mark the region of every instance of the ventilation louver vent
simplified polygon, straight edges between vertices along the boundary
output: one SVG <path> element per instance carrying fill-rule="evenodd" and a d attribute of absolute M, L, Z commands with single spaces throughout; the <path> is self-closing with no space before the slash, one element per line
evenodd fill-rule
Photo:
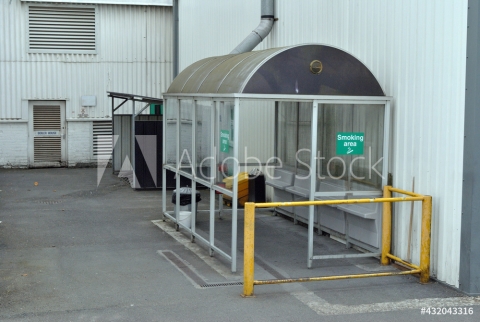
<path fill-rule="evenodd" d="M 99 157 L 108 159 L 112 153 L 112 121 L 93 121 L 93 154 L 95 157 Z"/>
<path fill-rule="evenodd" d="M 83 52 L 94 53 L 96 49 L 95 28 L 95 8 L 91 7 L 55 7 L 29 6 L 29 49 L 33 51 L 46 52 Z"/>
<path fill-rule="evenodd" d="M 61 113 L 60 106 L 34 106 L 33 113 L 33 131 L 39 131 L 48 130 L 61 132 Z M 34 137 L 34 162 L 61 162 L 61 136 L 53 136 L 51 137 Z"/>

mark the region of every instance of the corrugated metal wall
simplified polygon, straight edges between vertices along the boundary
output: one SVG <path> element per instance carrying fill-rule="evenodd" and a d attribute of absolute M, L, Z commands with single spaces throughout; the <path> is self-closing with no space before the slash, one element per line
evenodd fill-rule
<path fill-rule="evenodd" d="M 179 31 L 180 35 L 179 50 L 180 54 L 179 61 L 179 72 L 199 59 L 203 58 L 228 54 L 259 24 L 261 11 L 260 4 L 260 0 L 248 0 L 224 1 L 206 0 L 202 1 L 188 0 L 179 1 L 179 18 L 180 22 Z M 255 49 L 258 50 L 269 48 L 269 36 L 268 38 Z"/>
<path fill-rule="evenodd" d="M 82 112 L 81 95 L 97 95 L 97 107 L 84 109 L 89 118 L 111 118 L 111 103 L 105 91 L 125 92 L 145 96 L 160 97 L 172 81 L 172 7 L 147 6 L 97 5 L 97 55 L 79 54 L 38 54 L 28 53 L 28 32 L 27 28 L 28 4 L 17 1 L 0 1 L 0 27 L 2 43 L 0 47 L 0 87 L 2 91 L 0 98 L 0 119 L 27 119 L 29 115 L 22 115 L 21 101 L 31 99 L 67 99 L 67 119 L 76 117 Z"/>
<path fill-rule="evenodd" d="M 276 0 L 275 16 L 279 19 L 275 24 L 273 31 L 257 49 L 308 43 L 322 43 L 343 49 L 360 59 L 373 72 L 388 95 L 393 97 L 393 151 L 391 168 L 395 187 L 411 190 L 414 177 L 416 191 L 434 196 L 431 272 L 440 280 L 458 287 L 461 206 L 466 40 L 467 18 L 467 0 L 397 0 L 393 1 L 375 0 L 305 0 L 300 2 L 293 0 Z M 180 70 L 199 59 L 228 53 L 256 27 L 260 19 L 260 0 L 224 1 L 208 1 L 182 0 L 180 11 Z M 410 217 L 410 205 L 396 206 L 394 246 L 396 253 L 402 257 L 407 257 L 408 234 Z M 412 257 L 414 262 L 418 262 L 420 208 L 416 206 L 413 217 Z"/>

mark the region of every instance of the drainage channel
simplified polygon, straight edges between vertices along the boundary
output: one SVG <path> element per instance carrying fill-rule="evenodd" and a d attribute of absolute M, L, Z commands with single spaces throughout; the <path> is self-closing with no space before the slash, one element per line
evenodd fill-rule
<path fill-rule="evenodd" d="M 182 259 L 174 252 L 170 250 L 162 250 L 157 252 L 164 257 L 176 268 L 197 288 L 211 288 L 233 286 L 242 286 L 244 282 L 233 282 L 207 283 L 195 270 L 191 265 Z"/>

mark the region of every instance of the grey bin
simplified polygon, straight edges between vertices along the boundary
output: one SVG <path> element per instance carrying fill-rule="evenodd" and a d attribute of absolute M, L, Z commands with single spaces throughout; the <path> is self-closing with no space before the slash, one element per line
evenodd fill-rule
<path fill-rule="evenodd" d="M 179 189 L 180 204 L 179 211 L 187 211 L 191 212 L 192 210 L 192 202 L 191 198 L 192 190 L 190 187 L 183 187 Z M 200 192 L 196 191 L 195 190 L 195 194 L 196 210 L 197 210 L 198 210 L 198 202 L 201 201 L 201 197 Z M 172 202 L 174 205 L 174 211 L 176 214 L 176 189 L 174 189 L 172 195 Z M 197 211 L 195 212 L 195 218 L 197 218 Z"/>

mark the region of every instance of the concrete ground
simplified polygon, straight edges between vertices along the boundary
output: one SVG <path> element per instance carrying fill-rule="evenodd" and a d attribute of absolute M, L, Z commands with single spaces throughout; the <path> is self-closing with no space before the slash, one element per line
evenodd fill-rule
<path fill-rule="evenodd" d="M 416 276 L 403 276 L 321 282 L 255 286 L 255 298 L 241 298 L 242 286 L 243 219 L 240 213 L 238 224 L 239 243 L 238 272 L 230 273 L 230 264 L 216 254 L 213 258 L 201 242 L 192 243 L 185 230 L 176 231 L 173 223 L 161 221 L 161 191 L 134 191 L 125 181 L 107 171 L 97 187 L 97 169 L 60 169 L 0 170 L 0 321 L 356 321 L 479 321 L 480 299 L 465 296 L 453 289 L 433 281 L 426 285 L 420 285 Z M 268 211 L 257 214 L 255 279 L 265 279 L 363 273 L 384 271 L 375 258 L 315 261 L 312 269 L 306 269 L 307 229 Z M 215 244 L 229 252 L 231 219 L 226 213 L 222 219 L 215 219 Z M 337 254 L 349 252 L 342 244 L 325 236 L 315 236 L 314 246 L 315 254 Z M 209 225 L 207 214 L 200 213 L 197 225 L 200 234 L 207 234 Z M 203 199 L 198 205 L 204 210 L 208 204 L 207 191 L 202 191 Z"/>

